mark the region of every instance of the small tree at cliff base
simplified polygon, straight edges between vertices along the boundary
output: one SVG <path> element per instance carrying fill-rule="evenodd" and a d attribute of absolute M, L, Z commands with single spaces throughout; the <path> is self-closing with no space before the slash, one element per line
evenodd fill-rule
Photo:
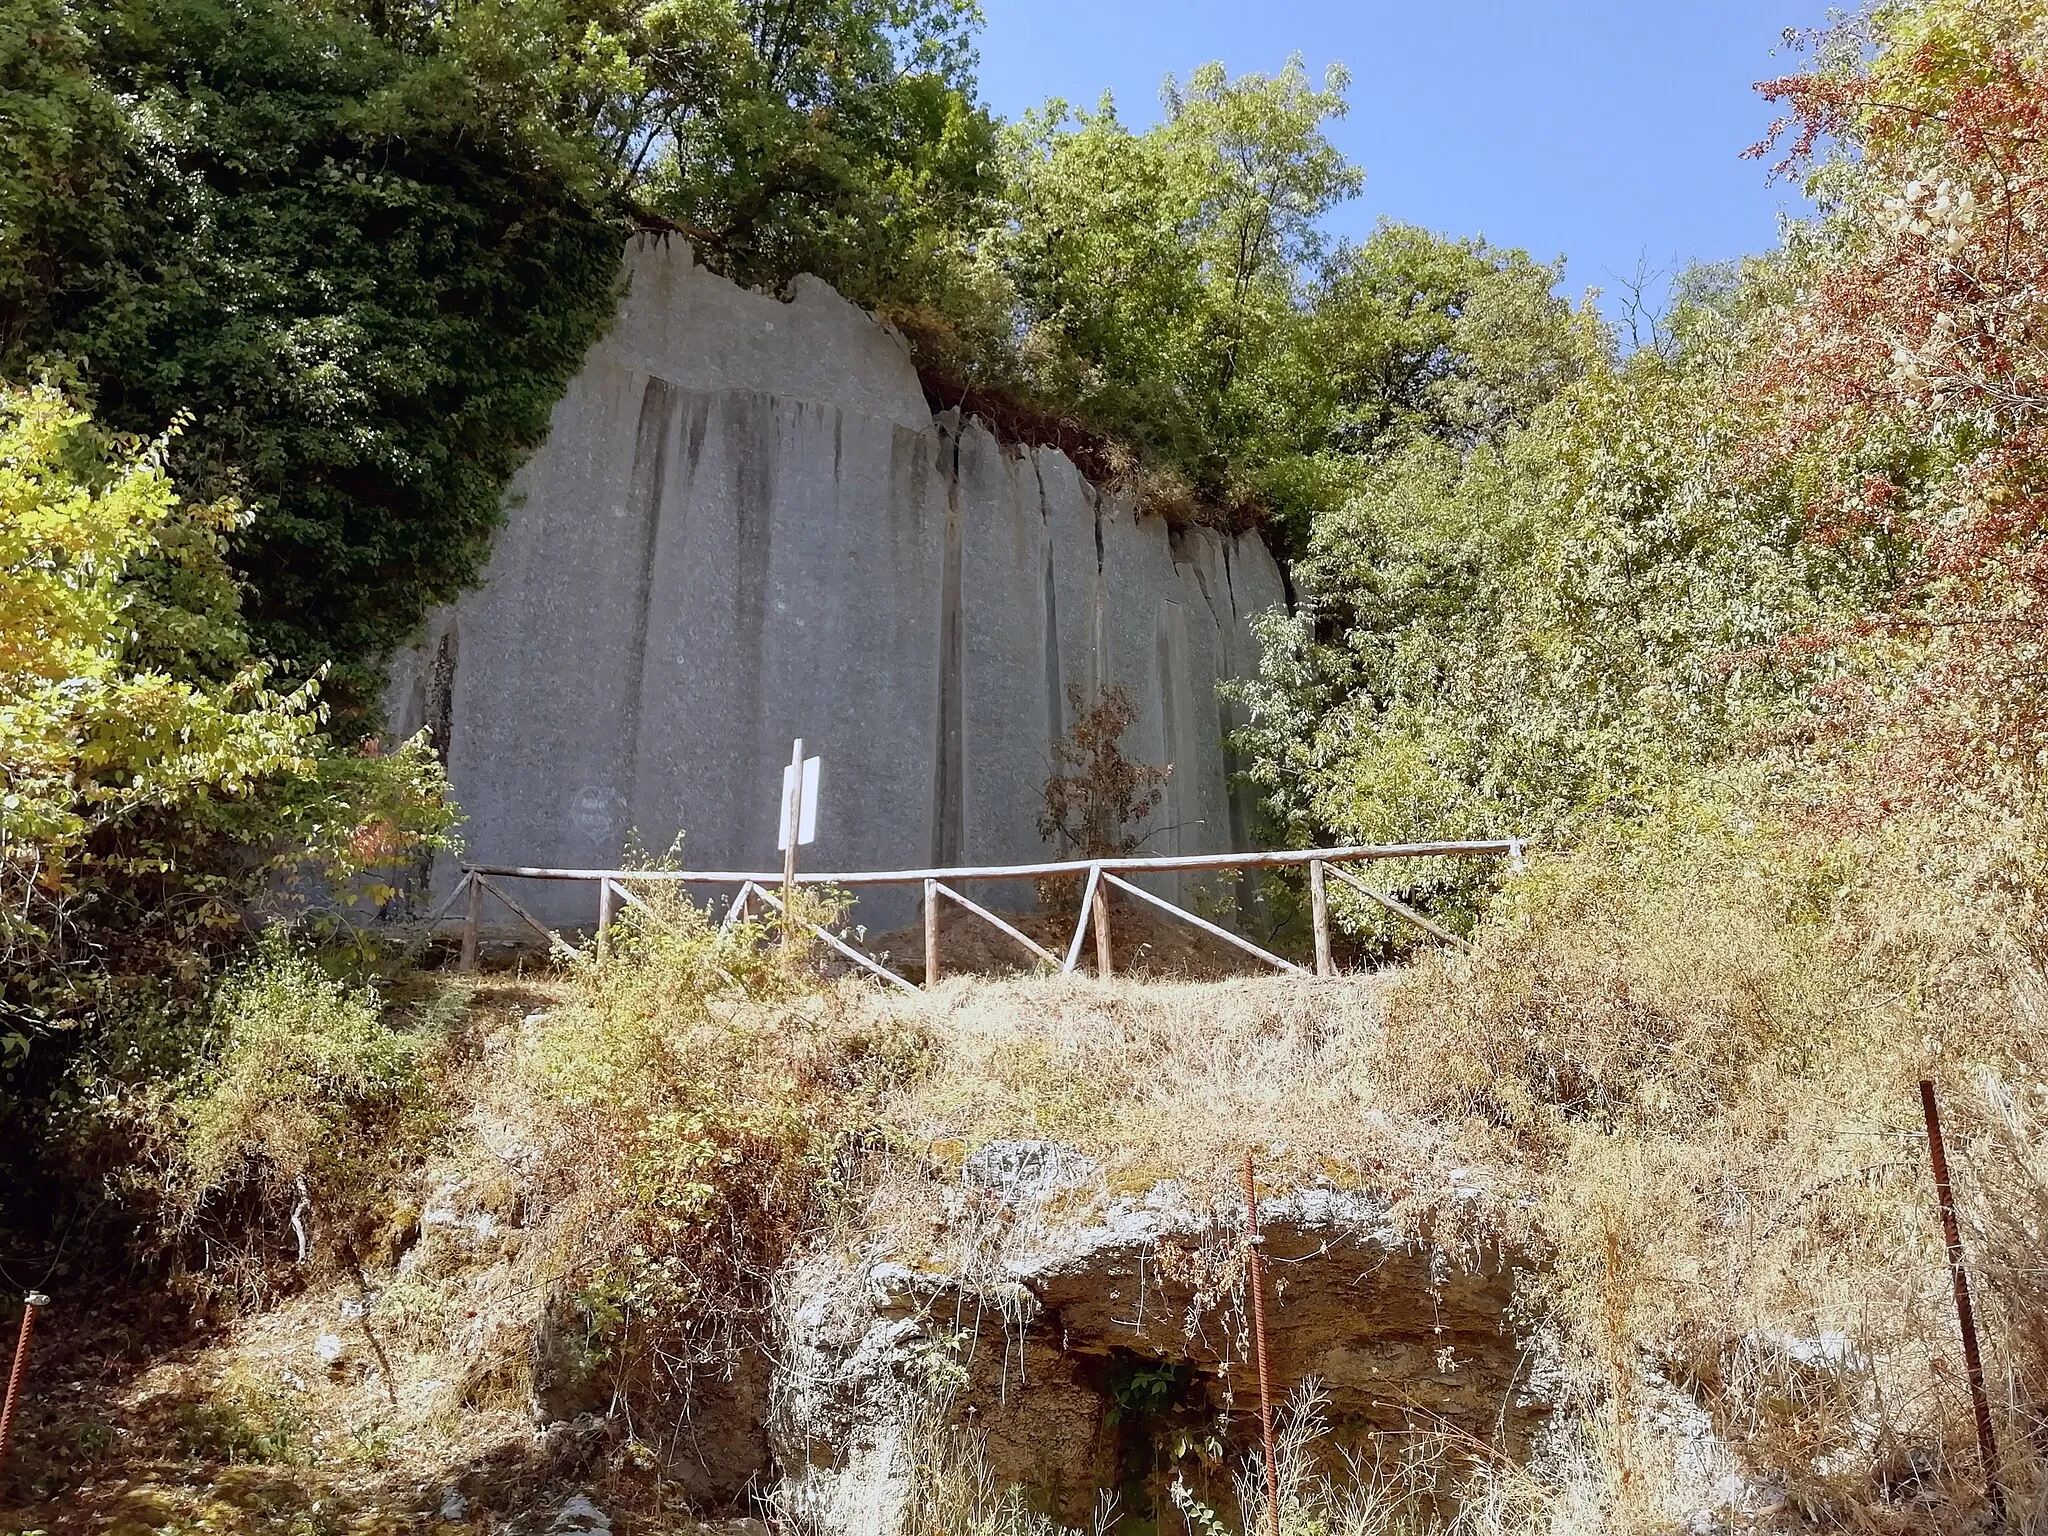
<path fill-rule="evenodd" d="M 1129 857 L 1141 847 L 1141 824 L 1159 807 L 1173 766 L 1139 763 L 1124 752 L 1123 737 L 1136 718 L 1136 708 L 1123 685 L 1111 685 L 1090 705 L 1080 684 L 1069 683 L 1066 696 L 1073 723 L 1066 735 L 1055 742 L 1053 767 L 1045 783 L 1036 831 L 1066 854 L 1088 858 Z M 1041 882 L 1041 902 L 1050 910 L 1074 911 L 1079 894 L 1068 879 Z"/>

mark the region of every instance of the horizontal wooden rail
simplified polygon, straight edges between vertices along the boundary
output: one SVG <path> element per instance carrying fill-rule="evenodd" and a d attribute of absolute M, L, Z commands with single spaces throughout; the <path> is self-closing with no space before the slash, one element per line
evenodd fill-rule
<path fill-rule="evenodd" d="M 950 882 L 974 880 L 1029 879 L 1064 874 L 1084 875 L 1094 868 L 1118 874 L 1299 866 L 1318 861 L 1333 863 L 1399 858 L 1521 856 L 1527 844 L 1521 839 L 1385 845 L 1362 845 L 1325 849 L 1069 860 L 1031 864 L 826 873 L 797 873 L 797 883 L 840 886 L 918 884 L 928 879 Z M 502 878 L 585 881 L 607 878 L 620 883 L 743 884 L 780 885 L 781 871 L 726 871 L 583 869 L 464 863 L 462 870 Z"/>
<path fill-rule="evenodd" d="M 1376 891 L 1338 865 L 1399 858 L 1509 857 L 1519 866 L 1526 844 L 1513 838 L 1241 853 L 1069 860 L 1018 865 L 798 874 L 795 882 L 815 886 L 847 887 L 919 884 L 924 888 L 927 986 L 936 983 L 939 971 L 935 899 L 942 894 L 1068 974 L 1076 970 L 1091 922 L 1095 929 L 1097 973 L 1111 975 L 1108 887 L 1114 886 L 1288 973 L 1311 974 L 1286 960 L 1119 877 L 1125 875 L 1253 868 L 1308 867 L 1314 899 L 1316 975 L 1333 975 L 1323 877 L 1326 872 L 1441 939 L 1464 948 L 1466 942 L 1384 892 Z M 779 872 L 588 869 L 463 863 L 459 882 L 428 923 L 442 921 L 462 896 L 468 896 L 460 966 L 472 970 L 477 962 L 482 897 L 486 891 L 555 946 L 564 942 L 493 882 L 500 879 L 597 882 L 598 886 L 598 951 L 605 954 L 616 898 L 646 912 L 648 905 L 629 890 L 631 884 L 738 885 L 720 930 L 746 919 L 756 899 L 779 913 L 783 904 L 770 891 L 789 877 Z M 1085 875 L 1077 926 L 1062 956 L 943 882 L 1032 879 L 1066 874 Z M 882 979 L 910 991 L 906 980 L 814 923 L 804 925 L 834 949 Z"/>

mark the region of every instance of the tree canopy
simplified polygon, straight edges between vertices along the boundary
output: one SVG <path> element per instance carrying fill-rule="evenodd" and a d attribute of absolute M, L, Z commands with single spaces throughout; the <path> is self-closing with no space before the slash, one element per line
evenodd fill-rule
<path fill-rule="evenodd" d="M 623 233 L 637 220 L 682 219 L 737 276 L 768 280 L 808 267 L 872 291 L 909 278 L 919 238 L 980 186 L 993 130 L 962 89 L 968 13 L 948 4 L 693 3 L 328 7 L 283 0 L 9 0 L 0 30 L 0 116 L 11 145 L 0 176 L 0 364 L 18 376 L 51 375 L 84 390 L 109 426 L 154 434 L 182 411 L 191 424 L 172 449 L 178 475 L 203 496 L 237 494 L 254 512 L 231 545 L 258 645 L 302 674 L 331 665 L 338 700 L 368 718 L 378 660 L 479 572 L 509 476 L 544 435 L 552 405 L 614 307 Z"/>

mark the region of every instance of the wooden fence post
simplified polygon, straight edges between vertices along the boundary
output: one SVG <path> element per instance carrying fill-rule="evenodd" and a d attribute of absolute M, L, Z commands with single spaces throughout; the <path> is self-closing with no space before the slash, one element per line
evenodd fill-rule
<path fill-rule="evenodd" d="M 794 917 L 797 853 L 801 820 L 804 764 L 803 759 L 803 740 L 797 737 L 793 744 L 792 767 L 792 786 L 784 808 L 788 833 L 787 847 L 784 851 L 782 917 L 783 944 L 786 948 L 794 945 L 796 937 Z"/>
<path fill-rule="evenodd" d="M 458 970 L 473 973 L 477 968 L 483 893 L 483 885 L 473 872 L 466 876 L 468 888 L 466 912 Z"/>
<path fill-rule="evenodd" d="M 1328 906 L 1324 862 L 1316 859 L 1309 865 L 1312 906 L 1316 975 L 1320 977 L 1330 977 L 1336 975 L 1331 950 Z"/>
<path fill-rule="evenodd" d="M 1098 881 L 1095 886 L 1093 898 L 1093 920 L 1095 953 L 1098 976 L 1107 980 L 1113 974 L 1107 889 L 1104 882 Z"/>
<path fill-rule="evenodd" d="M 937 985 L 940 975 L 937 906 L 938 882 L 928 877 L 924 882 L 924 914 L 925 987 L 929 989 Z"/>

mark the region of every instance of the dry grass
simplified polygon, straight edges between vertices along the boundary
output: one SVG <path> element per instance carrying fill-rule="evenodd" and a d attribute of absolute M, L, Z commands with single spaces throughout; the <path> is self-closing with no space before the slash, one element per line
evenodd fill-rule
<path fill-rule="evenodd" d="M 1371 976 L 1317 983 L 1273 976 L 1213 982 L 1098 981 L 1082 977 L 947 982 L 914 1005 L 871 993 L 848 996 L 864 1015 L 920 1019 L 932 1042 L 930 1068 L 887 1101 L 885 1116 L 910 1145 L 951 1161 L 996 1138 L 1029 1137 L 1058 1140 L 1101 1162 L 1110 1190 L 1135 1194 L 1169 1178 L 1228 1206 L 1237 1201 L 1243 1153 L 1256 1152 L 1262 1178 L 1277 1185 L 1316 1179 L 1378 1190 L 1420 1209 L 1434 1207 L 1453 1168 L 1469 1167 L 1478 1148 L 1458 1131 L 1402 1113 L 1384 1078 L 1383 1026 L 1387 984 Z"/>
<path fill-rule="evenodd" d="M 1385 1072 L 1411 1109 L 1440 1124 L 1490 1127 L 1528 1179 L 1556 1259 L 1548 1295 L 1614 1528 L 1660 1530 L 1704 1507 L 1865 1531 L 1974 1530 L 1982 1491 L 1915 1087 L 1923 1074 L 1939 1079 L 1951 1125 L 2005 1453 L 2001 1469 L 2020 1529 L 2048 1519 L 2040 1445 L 2044 1419 L 2042 1238 L 2048 1202 L 2038 970 L 2013 884 L 1986 885 L 1948 856 L 1980 842 L 1911 828 L 1852 848 L 1783 828 L 1744 832 L 1707 824 L 1660 826 L 1536 870 L 1485 930 L 1476 957 L 1437 957 L 1414 968 L 1388 996 Z"/>
<path fill-rule="evenodd" d="M 1980 1481 L 1914 1089 L 1923 1072 L 1942 1081 L 2016 1529 L 2048 1521 L 2048 1261 L 2048 996 L 2026 907 L 2033 878 L 1957 836 L 1863 845 L 1707 825 L 1671 825 L 1534 868 L 1482 929 L 1474 956 L 1438 955 L 1381 978 L 1101 982 L 1085 977 L 954 979 L 916 999 L 815 975 L 803 958 L 714 937 L 686 914 L 545 986 L 486 980 L 452 1045 L 448 1145 L 388 1200 L 372 1316 L 400 1383 L 394 1408 L 365 1342 L 342 1375 L 281 1386 L 342 1289 L 252 1321 L 177 1379 L 231 1439 L 281 1404 L 328 1436 L 297 1442 L 296 1485 L 345 1493 L 477 1459 L 520 1429 L 545 1356 L 560 1388 L 566 1338 L 580 1350 L 586 1398 L 627 1423 L 581 1471 L 658 1513 L 675 1389 L 757 1343 L 769 1276 L 791 1254 L 827 1240 L 865 1246 L 931 1227 L 934 1195 L 989 1140 L 1046 1137 L 1101 1164 L 1083 1204 L 1176 1181 L 1193 1202 L 1234 1209 L 1241 1155 L 1254 1151 L 1268 1187 L 1314 1179 L 1387 1194 L 1399 1220 L 1443 1243 L 1504 1240 L 1551 1256 L 1535 1323 L 1564 1368 L 1568 1412 L 1545 1461 L 1468 1486 L 1462 1507 L 1437 1499 L 1446 1447 L 1414 1439 L 1355 1466 L 1298 1458 L 1289 1531 L 1667 1531 L 1706 1515 L 1726 1527 L 1962 1532 L 1979 1528 Z M 999 1536 L 1044 1530 L 1008 1490 L 988 1486 L 959 1438 L 934 1441 L 921 1521 Z M 112 1441 L 84 1475 L 99 1488 L 138 1459 Z M 152 1434 L 145 1391 L 105 1421 Z M 214 1476 L 234 1458 L 215 1449 L 186 1462 Z M 240 1441 L 245 1462 L 278 1439 L 257 1428 Z"/>

